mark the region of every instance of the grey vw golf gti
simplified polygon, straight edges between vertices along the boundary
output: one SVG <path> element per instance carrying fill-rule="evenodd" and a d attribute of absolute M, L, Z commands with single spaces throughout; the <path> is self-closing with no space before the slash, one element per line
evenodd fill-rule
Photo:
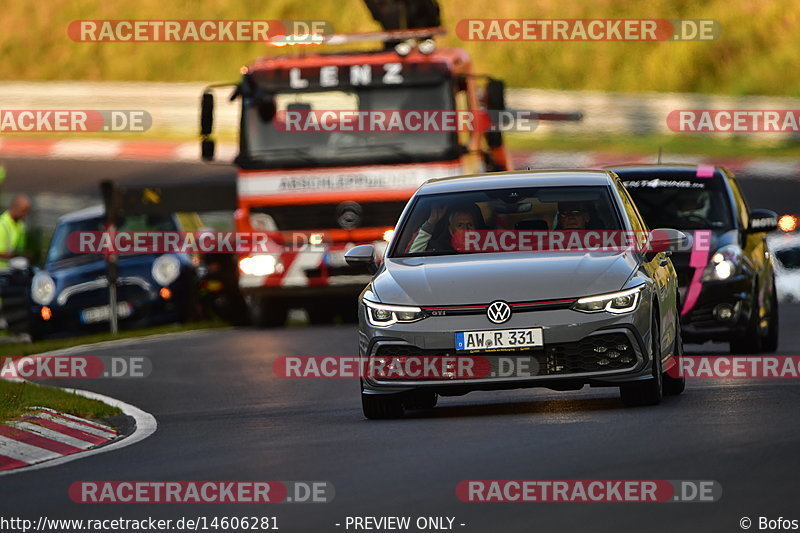
<path fill-rule="evenodd" d="M 376 274 L 360 296 L 359 308 L 359 348 L 364 364 L 361 377 L 363 414 L 368 418 L 400 418 L 406 410 L 434 408 L 439 396 L 462 395 L 470 391 L 538 387 L 567 391 L 585 386 L 619 386 L 624 404 L 633 406 L 658 404 L 664 394 L 680 394 L 685 382 L 666 373 L 682 350 L 676 276 L 668 251 L 689 245 L 685 235 L 669 228 L 650 233 L 623 185 L 613 172 L 597 170 L 562 170 L 495 173 L 430 180 L 421 186 L 405 207 L 384 258 L 379 262 L 372 245 L 355 246 L 345 255 L 349 265 L 365 265 Z M 652 246 L 620 246 L 621 238 L 642 234 Z"/>

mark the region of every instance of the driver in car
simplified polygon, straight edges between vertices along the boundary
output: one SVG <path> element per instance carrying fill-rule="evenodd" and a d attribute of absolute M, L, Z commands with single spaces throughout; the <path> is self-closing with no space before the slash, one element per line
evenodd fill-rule
<path fill-rule="evenodd" d="M 586 230 L 591 218 L 589 210 L 586 204 L 582 202 L 559 202 L 557 216 L 557 228 L 563 230 Z"/>
<path fill-rule="evenodd" d="M 676 217 L 683 220 L 696 219 L 707 220 L 710 205 L 708 192 L 704 191 L 699 192 L 693 191 L 683 191 L 676 197 Z"/>
<path fill-rule="evenodd" d="M 437 224 L 447 212 L 448 206 L 444 205 L 434 205 L 428 218 L 422 225 L 413 239 L 408 251 L 412 254 L 427 251 L 455 251 L 452 242 L 452 236 L 459 231 L 470 231 L 476 229 L 476 222 L 473 213 L 466 209 L 455 209 L 450 213 L 447 231 L 436 239 L 432 239 L 435 228 Z"/>

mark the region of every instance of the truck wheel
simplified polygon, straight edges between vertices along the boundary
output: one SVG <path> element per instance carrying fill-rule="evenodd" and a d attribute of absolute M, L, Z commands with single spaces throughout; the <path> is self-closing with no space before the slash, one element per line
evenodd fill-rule
<path fill-rule="evenodd" d="M 262 328 L 273 327 L 280 327 L 284 326 L 288 315 L 288 310 L 286 306 L 283 302 L 270 300 L 265 298 L 254 298 L 248 305 L 250 310 L 251 322 L 254 326 Z"/>
<path fill-rule="evenodd" d="M 311 306 L 306 308 L 309 318 L 309 322 L 312 324 L 329 324 L 333 322 L 335 315 L 335 311 L 331 306 L 321 303 L 320 303 L 312 307 Z"/>
<path fill-rule="evenodd" d="M 660 338 L 660 334 L 657 321 L 654 316 L 651 334 L 652 339 L 652 357 L 653 359 L 652 378 L 642 381 L 627 383 L 620 386 L 620 392 L 621 398 L 624 404 L 629 407 L 650 406 L 659 404 L 663 396 L 663 377 L 661 361 Z"/>
<path fill-rule="evenodd" d="M 403 405 L 401 399 L 398 395 L 385 395 L 379 394 L 375 395 L 365 394 L 362 392 L 361 396 L 362 402 L 362 408 L 364 416 L 369 419 L 392 419 L 401 418 L 404 413 Z"/>

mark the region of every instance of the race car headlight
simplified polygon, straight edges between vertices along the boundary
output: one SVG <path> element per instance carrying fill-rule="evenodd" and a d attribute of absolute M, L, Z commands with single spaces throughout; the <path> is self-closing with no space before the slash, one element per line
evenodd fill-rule
<path fill-rule="evenodd" d="M 617 314 L 627 313 L 632 311 L 637 307 L 643 287 L 643 285 L 635 288 L 613 293 L 581 298 L 571 307 L 575 310 L 588 313 L 604 311 Z"/>
<path fill-rule="evenodd" d="M 721 248 L 713 255 L 703 274 L 702 281 L 720 281 L 728 279 L 735 274 L 741 263 L 741 248 L 735 245 L 729 245 Z"/>
<path fill-rule="evenodd" d="M 167 286 L 176 280 L 180 273 L 180 261 L 176 256 L 169 254 L 159 256 L 154 262 L 152 266 L 151 273 L 154 280 L 159 284 L 163 286 Z"/>
<path fill-rule="evenodd" d="M 33 277 L 31 287 L 31 298 L 36 304 L 43 305 L 50 305 L 56 294 L 56 288 L 54 280 L 45 272 L 39 272 Z"/>
<path fill-rule="evenodd" d="M 241 272 L 247 275 L 258 276 L 266 276 L 275 273 L 277 268 L 277 261 L 275 256 L 267 254 L 261 254 L 242 258 L 239 262 L 239 268 Z"/>
<path fill-rule="evenodd" d="M 386 305 L 377 303 L 367 300 L 362 300 L 366 307 L 366 313 L 369 323 L 374 326 L 383 327 L 398 323 L 407 323 L 416 321 L 424 318 L 424 313 L 420 308 L 407 306 Z"/>

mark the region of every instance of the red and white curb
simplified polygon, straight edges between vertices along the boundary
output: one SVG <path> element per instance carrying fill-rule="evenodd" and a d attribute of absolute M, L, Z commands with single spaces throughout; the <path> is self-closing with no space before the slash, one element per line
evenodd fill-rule
<path fill-rule="evenodd" d="M 120 437 L 116 430 L 108 426 L 46 408 L 37 407 L 32 409 L 25 415 L 0 427 L 0 471 L 24 467 L 91 449 L 108 443 Z"/>

